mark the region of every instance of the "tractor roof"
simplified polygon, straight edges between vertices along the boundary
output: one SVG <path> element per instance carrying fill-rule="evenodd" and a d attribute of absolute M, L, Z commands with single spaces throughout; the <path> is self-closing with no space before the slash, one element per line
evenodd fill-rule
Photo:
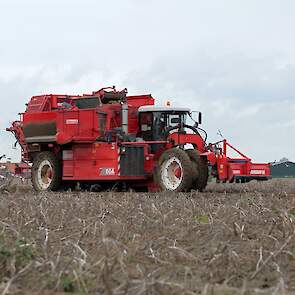
<path fill-rule="evenodd" d="M 161 107 L 146 105 L 147 106 L 143 106 L 139 107 L 138 111 L 141 112 L 190 112 L 192 111 L 188 108 L 180 107 L 173 107 L 169 106 L 165 107 Z"/>

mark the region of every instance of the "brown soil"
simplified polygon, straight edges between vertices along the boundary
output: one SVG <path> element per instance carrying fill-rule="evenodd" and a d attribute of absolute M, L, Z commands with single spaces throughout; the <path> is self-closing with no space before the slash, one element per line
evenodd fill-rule
<path fill-rule="evenodd" d="M 210 184 L 204 193 L 193 192 L 185 194 L 161 193 L 157 194 L 139 193 L 91 193 L 75 192 L 36 194 L 27 188 L 20 187 L 0 193 L 0 294 L 63 294 L 67 293 L 82 294 L 276 294 L 295 294 L 295 180 L 275 180 L 264 183 L 257 183 L 225 185 L 221 184 Z"/>

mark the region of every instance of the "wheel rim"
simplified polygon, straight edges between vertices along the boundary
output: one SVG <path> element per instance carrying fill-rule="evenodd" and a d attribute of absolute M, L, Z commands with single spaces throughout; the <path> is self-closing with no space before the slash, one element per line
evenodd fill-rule
<path fill-rule="evenodd" d="M 175 157 L 172 157 L 166 161 L 162 164 L 161 171 L 161 176 L 162 182 L 167 190 L 175 190 L 181 185 L 183 178 L 183 168 L 181 163 L 179 159 Z"/>
<path fill-rule="evenodd" d="M 41 189 L 44 190 L 48 189 L 52 181 L 53 175 L 53 169 L 51 164 L 48 160 L 44 160 L 39 166 L 38 168 L 37 175 L 38 183 Z"/>

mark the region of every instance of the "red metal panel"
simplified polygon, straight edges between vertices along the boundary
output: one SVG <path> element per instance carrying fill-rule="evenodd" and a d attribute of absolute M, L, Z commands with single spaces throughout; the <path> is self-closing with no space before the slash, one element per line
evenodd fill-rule
<path fill-rule="evenodd" d="M 63 176 L 73 177 L 74 175 L 74 166 L 73 151 L 71 150 L 65 150 L 62 152 L 63 168 Z"/>
<path fill-rule="evenodd" d="M 128 120 L 128 129 L 129 133 L 133 133 L 134 134 L 138 133 L 139 129 L 138 114 L 138 107 L 135 107 L 129 106 L 128 115 L 129 113 Z"/>
<path fill-rule="evenodd" d="M 98 114 L 95 110 L 89 109 L 84 110 L 72 110 L 60 111 L 58 112 L 57 121 L 58 122 L 57 127 L 58 134 L 57 139 L 58 143 L 62 144 L 73 141 L 85 141 L 92 142 L 99 136 L 98 123 Z"/>
<path fill-rule="evenodd" d="M 64 111 L 58 113 L 61 114 L 62 118 L 62 122 L 60 122 L 63 127 L 63 132 L 70 136 L 77 136 L 78 134 L 79 128 L 79 124 L 81 124 L 79 119 L 79 115 L 78 111 Z M 60 127 L 59 125 L 58 128 Z"/>
<path fill-rule="evenodd" d="M 264 177 L 262 176 L 269 177 L 270 175 L 270 166 L 269 164 L 265 164 L 255 163 L 256 164 L 251 163 L 250 168 L 249 174 L 252 176 L 259 176 Z"/>
<path fill-rule="evenodd" d="M 236 176 L 247 175 L 246 166 L 245 162 L 244 164 L 240 163 L 229 163 L 228 167 L 229 171 L 229 174 L 233 174 L 231 175 Z"/>
<path fill-rule="evenodd" d="M 228 166 L 227 159 L 224 157 L 218 157 L 217 162 L 217 166 L 218 176 L 219 180 L 227 180 L 229 175 L 228 174 Z"/>
<path fill-rule="evenodd" d="M 136 96 L 129 96 L 127 97 L 127 101 L 129 109 L 128 113 L 129 113 L 128 123 L 128 127 L 129 133 L 133 133 L 135 134 L 137 133 L 139 129 L 138 120 L 138 109 L 140 106 L 147 105 L 154 105 L 154 97 L 153 99 L 151 95 L 140 95 Z"/>
<path fill-rule="evenodd" d="M 63 161 L 63 177 L 73 177 L 74 175 L 74 162 L 72 161 Z"/>
<path fill-rule="evenodd" d="M 85 137 L 86 138 L 93 138 L 94 140 L 94 130 L 97 129 L 98 125 L 98 114 L 93 110 L 80 110 L 79 112 L 78 110 L 79 118 L 79 122 L 80 122 L 78 126 L 79 126 L 78 134 L 81 138 Z"/>
<path fill-rule="evenodd" d="M 117 157 L 118 159 L 117 145 L 114 143 L 111 144 L 103 142 L 102 143 L 84 144 L 73 144 L 73 164 L 74 173 L 72 179 L 83 180 L 118 180 L 118 164 Z M 68 179 L 66 174 L 64 174 L 64 179 Z"/>
<path fill-rule="evenodd" d="M 24 114 L 23 112 L 23 123 L 25 124 L 31 122 L 55 121 L 57 116 L 57 113 L 55 112 L 43 112 L 29 113 L 25 112 Z"/>
<path fill-rule="evenodd" d="M 182 144 L 192 144 L 197 147 L 198 151 L 202 152 L 201 153 L 205 151 L 204 148 L 204 141 L 201 136 L 200 136 L 196 134 L 179 134 L 176 132 L 173 133 L 169 135 L 169 137 L 175 144 L 175 145 Z"/>
<path fill-rule="evenodd" d="M 48 100 L 47 96 L 45 95 L 41 95 L 43 96 L 33 96 L 28 104 L 26 112 L 33 112 L 31 113 L 38 112 L 42 112 L 44 107 L 44 106 Z"/>
<path fill-rule="evenodd" d="M 147 105 L 154 105 L 155 100 L 154 99 L 150 94 L 148 95 L 143 95 L 131 96 L 127 96 L 127 101 L 129 105 L 135 107 L 139 108 L 140 106 Z"/>
<path fill-rule="evenodd" d="M 104 181 L 129 180 L 143 180 L 147 177 L 123 177 L 119 175 L 118 145 L 115 143 L 98 142 L 91 144 L 73 144 L 73 160 L 63 160 L 64 166 L 63 180 L 67 180 Z M 148 145 L 145 145 L 145 152 L 146 158 L 145 165 L 145 169 L 151 173 L 153 172 L 154 166 L 153 155 L 148 155 L 147 153 Z"/>

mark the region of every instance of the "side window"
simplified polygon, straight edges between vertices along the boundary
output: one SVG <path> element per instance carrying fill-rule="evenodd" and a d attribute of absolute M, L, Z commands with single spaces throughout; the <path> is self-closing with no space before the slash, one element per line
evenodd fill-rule
<path fill-rule="evenodd" d="M 152 129 L 153 122 L 153 118 L 152 113 L 142 113 L 141 118 L 141 131 L 145 132 L 146 131 L 151 131 Z"/>
<path fill-rule="evenodd" d="M 148 113 L 141 113 L 140 122 L 140 131 L 138 135 L 140 137 L 147 141 L 153 140 L 153 115 L 154 114 L 146 112 Z"/>
<path fill-rule="evenodd" d="M 154 140 L 163 140 L 164 138 L 165 132 L 168 122 L 168 118 L 166 114 L 164 113 L 156 112 L 154 115 L 154 121 L 153 132 L 153 136 Z"/>

